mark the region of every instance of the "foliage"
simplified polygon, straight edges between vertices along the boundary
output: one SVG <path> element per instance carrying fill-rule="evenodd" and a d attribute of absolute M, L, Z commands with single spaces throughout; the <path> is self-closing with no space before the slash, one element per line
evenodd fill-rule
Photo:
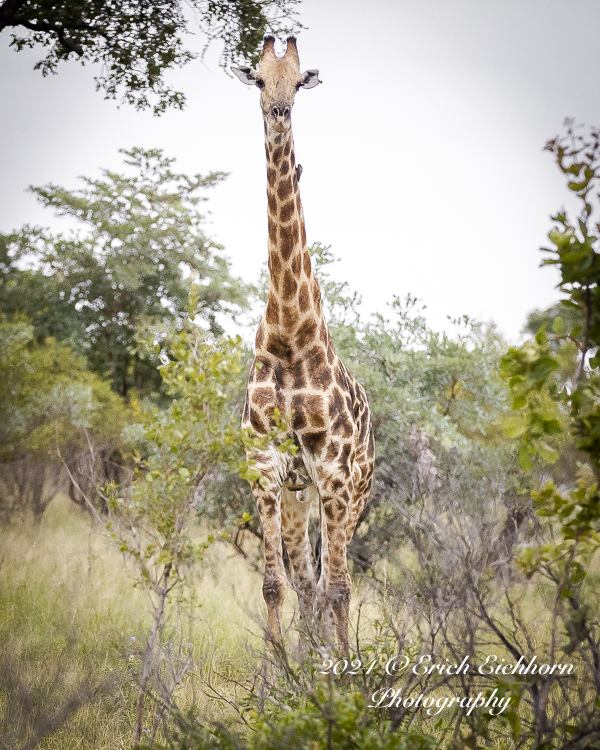
<path fill-rule="evenodd" d="M 153 729 L 153 737 L 161 717 L 170 711 L 173 694 L 191 664 L 191 659 L 183 650 L 179 664 L 172 666 L 169 685 L 160 675 L 161 635 L 164 627 L 165 609 L 172 591 L 184 583 L 186 570 L 201 560 L 213 537 L 201 543 L 194 542 L 190 534 L 191 509 L 201 501 L 204 487 L 221 465 L 234 468 L 250 482 L 260 480 L 260 474 L 243 458 L 244 452 L 274 444 L 283 452 L 296 450 L 286 435 L 286 426 L 276 417 L 272 432 L 264 438 L 239 429 L 239 415 L 230 410 L 231 392 L 236 390 L 235 376 L 241 372 L 243 353 L 240 339 L 216 340 L 188 320 L 171 344 L 169 360 L 159 368 L 168 394 L 174 399 L 166 410 L 150 407 L 141 414 L 144 421 L 129 428 L 129 434 L 141 443 L 146 457 L 136 452 L 133 482 L 126 484 L 112 484 L 107 489 L 108 520 L 98 518 L 108 529 L 121 550 L 132 559 L 150 599 L 153 618 L 144 653 L 133 744 L 139 745 L 144 719 L 144 705 L 151 678 L 161 703 Z M 199 292 L 193 288 L 189 303 L 192 314 L 202 306 Z"/>
<path fill-rule="evenodd" d="M 557 265 L 560 273 L 561 305 L 565 315 L 555 305 L 534 338 L 518 349 L 512 348 L 502 359 L 502 369 L 512 391 L 514 415 L 504 424 L 508 435 L 520 438 L 519 461 L 526 471 L 545 462 L 554 463 L 570 445 L 575 470 L 569 478 L 570 490 L 559 473 L 547 480 L 531 494 L 544 531 L 540 544 L 526 547 L 517 561 L 527 577 L 544 585 L 550 592 L 552 619 L 551 651 L 560 648 L 579 662 L 582 698 L 577 710 L 564 711 L 553 727 L 543 710 L 540 720 L 542 731 L 554 731 L 553 748 L 568 740 L 574 746 L 600 737 L 597 708 L 600 704 L 600 623 L 596 615 L 599 608 L 594 560 L 600 548 L 600 496 L 597 489 L 600 476 L 600 398 L 600 359 L 596 353 L 600 344 L 599 237 L 600 135 L 595 128 L 582 136 L 569 120 L 565 137 L 553 139 L 546 145 L 567 181 L 567 187 L 582 207 L 575 223 L 564 210 L 554 216 L 555 225 L 548 235 L 554 246 L 544 263 Z M 552 334 L 546 331 L 551 322 Z"/>
<path fill-rule="evenodd" d="M 32 326 L 28 322 L 16 320 L 11 322 L 0 320 L 0 345 L 4 354 L 0 363 L 0 460 L 3 464 L 0 486 L 2 490 L 1 519 L 3 523 L 29 513 L 38 519 L 64 482 L 62 467 L 57 450 L 70 460 L 92 443 L 98 451 L 111 454 L 121 446 L 121 433 L 127 414 L 121 399 L 96 375 L 87 370 L 83 358 L 76 356 L 67 345 L 50 338 L 40 345 L 35 342 Z"/>
<path fill-rule="evenodd" d="M 139 109 L 152 108 L 155 114 L 161 114 L 169 107 L 182 108 L 185 103 L 184 94 L 165 83 L 165 74 L 171 69 L 185 65 L 196 56 L 185 47 L 184 39 L 189 23 L 184 4 L 178 0 L 162 0 L 150 3 L 139 0 L 130 0 L 126 3 L 102 0 L 72 0 L 58 4 L 43 1 L 7 0 L 0 5 L 0 30 L 13 29 L 11 44 L 17 51 L 42 46 L 48 50 L 46 56 L 34 66 L 45 75 L 56 72 L 59 63 L 75 56 L 82 63 L 102 63 L 102 72 L 96 78 L 96 88 L 104 90 L 107 98 L 122 97 L 122 101 L 132 104 Z M 207 42 L 205 50 L 213 40 L 223 41 L 221 64 L 224 69 L 229 63 L 256 59 L 259 46 L 266 32 L 284 35 L 301 26 L 295 21 L 297 0 L 193 0 L 189 6 Z"/>
<path fill-rule="evenodd" d="M 159 337 L 162 329 L 181 322 L 191 283 L 198 282 L 199 295 L 198 316 L 215 332 L 221 331 L 216 315 L 231 312 L 247 303 L 244 286 L 229 274 L 228 263 L 217 251 L 221 248 L 205 236 L 202 226 L 204 217 L 197 211 L 198 204 L 204 199 L 196 193 L 217 184 L 226 176 L 221 173 L 189 176 L 172 171 L 173 160 L 164 156 L 160 150 L 135 149 L 122 152 L 132 174 L 120 174 L 104 169 L 102 179 L 84 178 L 85 188 L 73 191 L 52 185 L 32 189 L 43 205 L 75 220 L 82 231 L 54 235 L 38 227 L 25 226 L 22 230 L 2 237 L 4 279 L 0 288 L 0 303 L 5 313 L 27 312 L 42 339 L 54 332 L 79 345 L 93 371 L 111 379 L 114 389 L 127 398 L 132 387 L 146 395 L 160 387 L 156 358 L 142 358 L 136 346 L 137 333 L 149 328 Z M 34 271 L 18 271 L 25 260 L 33 264 Z M 43 296 L 31 296 L 29 292 L 41 292 Z"/>

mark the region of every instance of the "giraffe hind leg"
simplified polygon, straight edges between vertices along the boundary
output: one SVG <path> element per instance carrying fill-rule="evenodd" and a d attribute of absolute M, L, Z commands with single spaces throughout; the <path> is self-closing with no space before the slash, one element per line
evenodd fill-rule
<path fill-rule="evenodd" d="M 316 585 L 309 534 L 309 524 L 312 501 L 316 493 L 316 488 L 310 487 L 298 493 L 291 491 L 284 487 L 282 491 L 282 507 L 281 511 L 282 525 L 282 538 L 289 557 L 294 577 L 294 586 L 298 595 L 300 613 L 307 622 L 312 620 Z"/>

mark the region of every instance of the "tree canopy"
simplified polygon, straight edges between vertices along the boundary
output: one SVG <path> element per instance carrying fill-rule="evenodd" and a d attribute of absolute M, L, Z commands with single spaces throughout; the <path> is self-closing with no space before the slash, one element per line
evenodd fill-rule
<path fill-rule="evenodd" d="M 184 45 L 185 34 L 190 34 L 188 15 L 193 15 L 206 41 L 205 50 L 212 41 L 222 40 L 221 66 L 225 67 L 228 63 L 256 58 L 259 46 L 266 32 L 285 34 L 298 27 L 294 10 L 297 0 L 191 0 L 186 5 L 180 0 L 70 0 L 59 3 L 42 0 L 5 0 L 0 5 L 0 32 L 7 28 L 12 31 L 11 45 L 17 50 L 42 46 L 48 53 L 34 66 L 45 75 L 56 72 L 59 63 L 75 57 L 82 63 L 102 63 L 102 72 L 95 78 L 97 89 L 103 89 L 108 99 L 118 97 L 139 109 L 153 108 L 155 114 L 160 114 L 170 107 L 183 108 L 185 96 L 165 82 L 164 75 L 168 70 L 184 65 L 197 56 Z"/>
<path fill-rule="evenodd" d="M 162 326 L 171 325 L 184 316 L 191 283 L 198 282 L 198 307 L 195 313 L 213 332 L 221 332 L 216 316 L 221 312 L 232 312 L 246 304 L 246 291 L 241 282 L 230 275 L 227 261 L 218 252 L 221 247 L 206 237 L 197 204 L 206 199 L 196 193 L 217 184 L 226 176 L 222 173 L 189 176 L 172 171 L 173 161 L 158 150 L 133 149 L 124 153 L 129 175 L 104 170 L 100 179 L 85 178 L 82 190 L 69 190 L 52 184 L 31 189 L 44 205 L 77 222 L 77 230 L 55 235 L 40 227 L 24 226 L 20 231 L 0 236 L 0 267 L 4 272 L 0 281 L 0 303 L 5 314 L 23 313 L 33 321 L 39 342 L 50 336 L 68 341 L 85 356 L 92 371 L 110 378 L 114 389 L 126 397 L 131 387 L 158 389 L 160 381 L 155 361 L 144 359 L 136 346 L 136 336 L 150 329 L 160 340 Z M 25 271 L 22 264 L 30 261 L 31 268 Z"/>

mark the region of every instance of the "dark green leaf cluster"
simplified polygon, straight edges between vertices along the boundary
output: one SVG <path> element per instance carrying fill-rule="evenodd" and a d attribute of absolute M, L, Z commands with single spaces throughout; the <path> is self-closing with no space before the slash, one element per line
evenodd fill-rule
<path fill-rule="evenodd" d="M 0 31 L 6 28 L 14 30 L 11 43 L 17 50 L 42 46 L 48 49 L 47 55 L 34 66 L 45 75 L 56 72 L 58 64 L 75 54 L 81 63 L 102 63 L 102 71 L 96 78 L 97 89 L 102 89 L 109 99 L 120 95 L 123 101 L 141 109 L 152 108 L 155 114 L 162 114 L 168 107 L 183 108 L 185 101 L 184 95 L 167 84 L 163 77 L 170 69 L 183 66 L 196 56 L 185 47 L 184 36 L 190 33 L 188 14 L 192 12 L 209 44 L 217 39 L 223 42 L 221 65 L 255 59 L 265 33 L 286 34 L 300 27 L 295 21 L 294 0 L 192 0 L 187 8 L 180 0 L 72 0 L 60 3 L 43 0 L 6 0 L 0 6 Z"/>

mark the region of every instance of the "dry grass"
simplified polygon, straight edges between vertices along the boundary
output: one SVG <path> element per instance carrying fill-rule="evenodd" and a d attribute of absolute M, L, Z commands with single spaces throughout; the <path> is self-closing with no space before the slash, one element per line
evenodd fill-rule
<path fill-rule="evenodd" d="M 89 517 L 71 505 L 65 497 L 53 502 L 39 527 L 0 530 L 1 565 L 0 598 L 0 747 L 19 747 L 33 741 L 45 723 L 62 717 L 61 725 L 41 742 L 40 747 L 50 749 L 83 747 L 97 750 L 130 747 L 136 692 L 136 672 L 150 620 L 143 590 L 134 587 L 134 572 L 106 537 L 92 527 Z M 195 659 L 192 669 L 177 693 L 177 703 L 183 710 L 195 705 L 205 716 L 223 716 L 224 704 L 207 695 L 207 680 L 225 697 L 235 697 L 227 678 L 249 675 L 256 663 L 250 647 L 260 645 L 260 627 L 247 612 L 260 617 L 262 602 L 260 578 L 224 545 L 216 544 L 210 549 L 203 567 L 170 615 L 173 634 L 189 643 Z"/>

